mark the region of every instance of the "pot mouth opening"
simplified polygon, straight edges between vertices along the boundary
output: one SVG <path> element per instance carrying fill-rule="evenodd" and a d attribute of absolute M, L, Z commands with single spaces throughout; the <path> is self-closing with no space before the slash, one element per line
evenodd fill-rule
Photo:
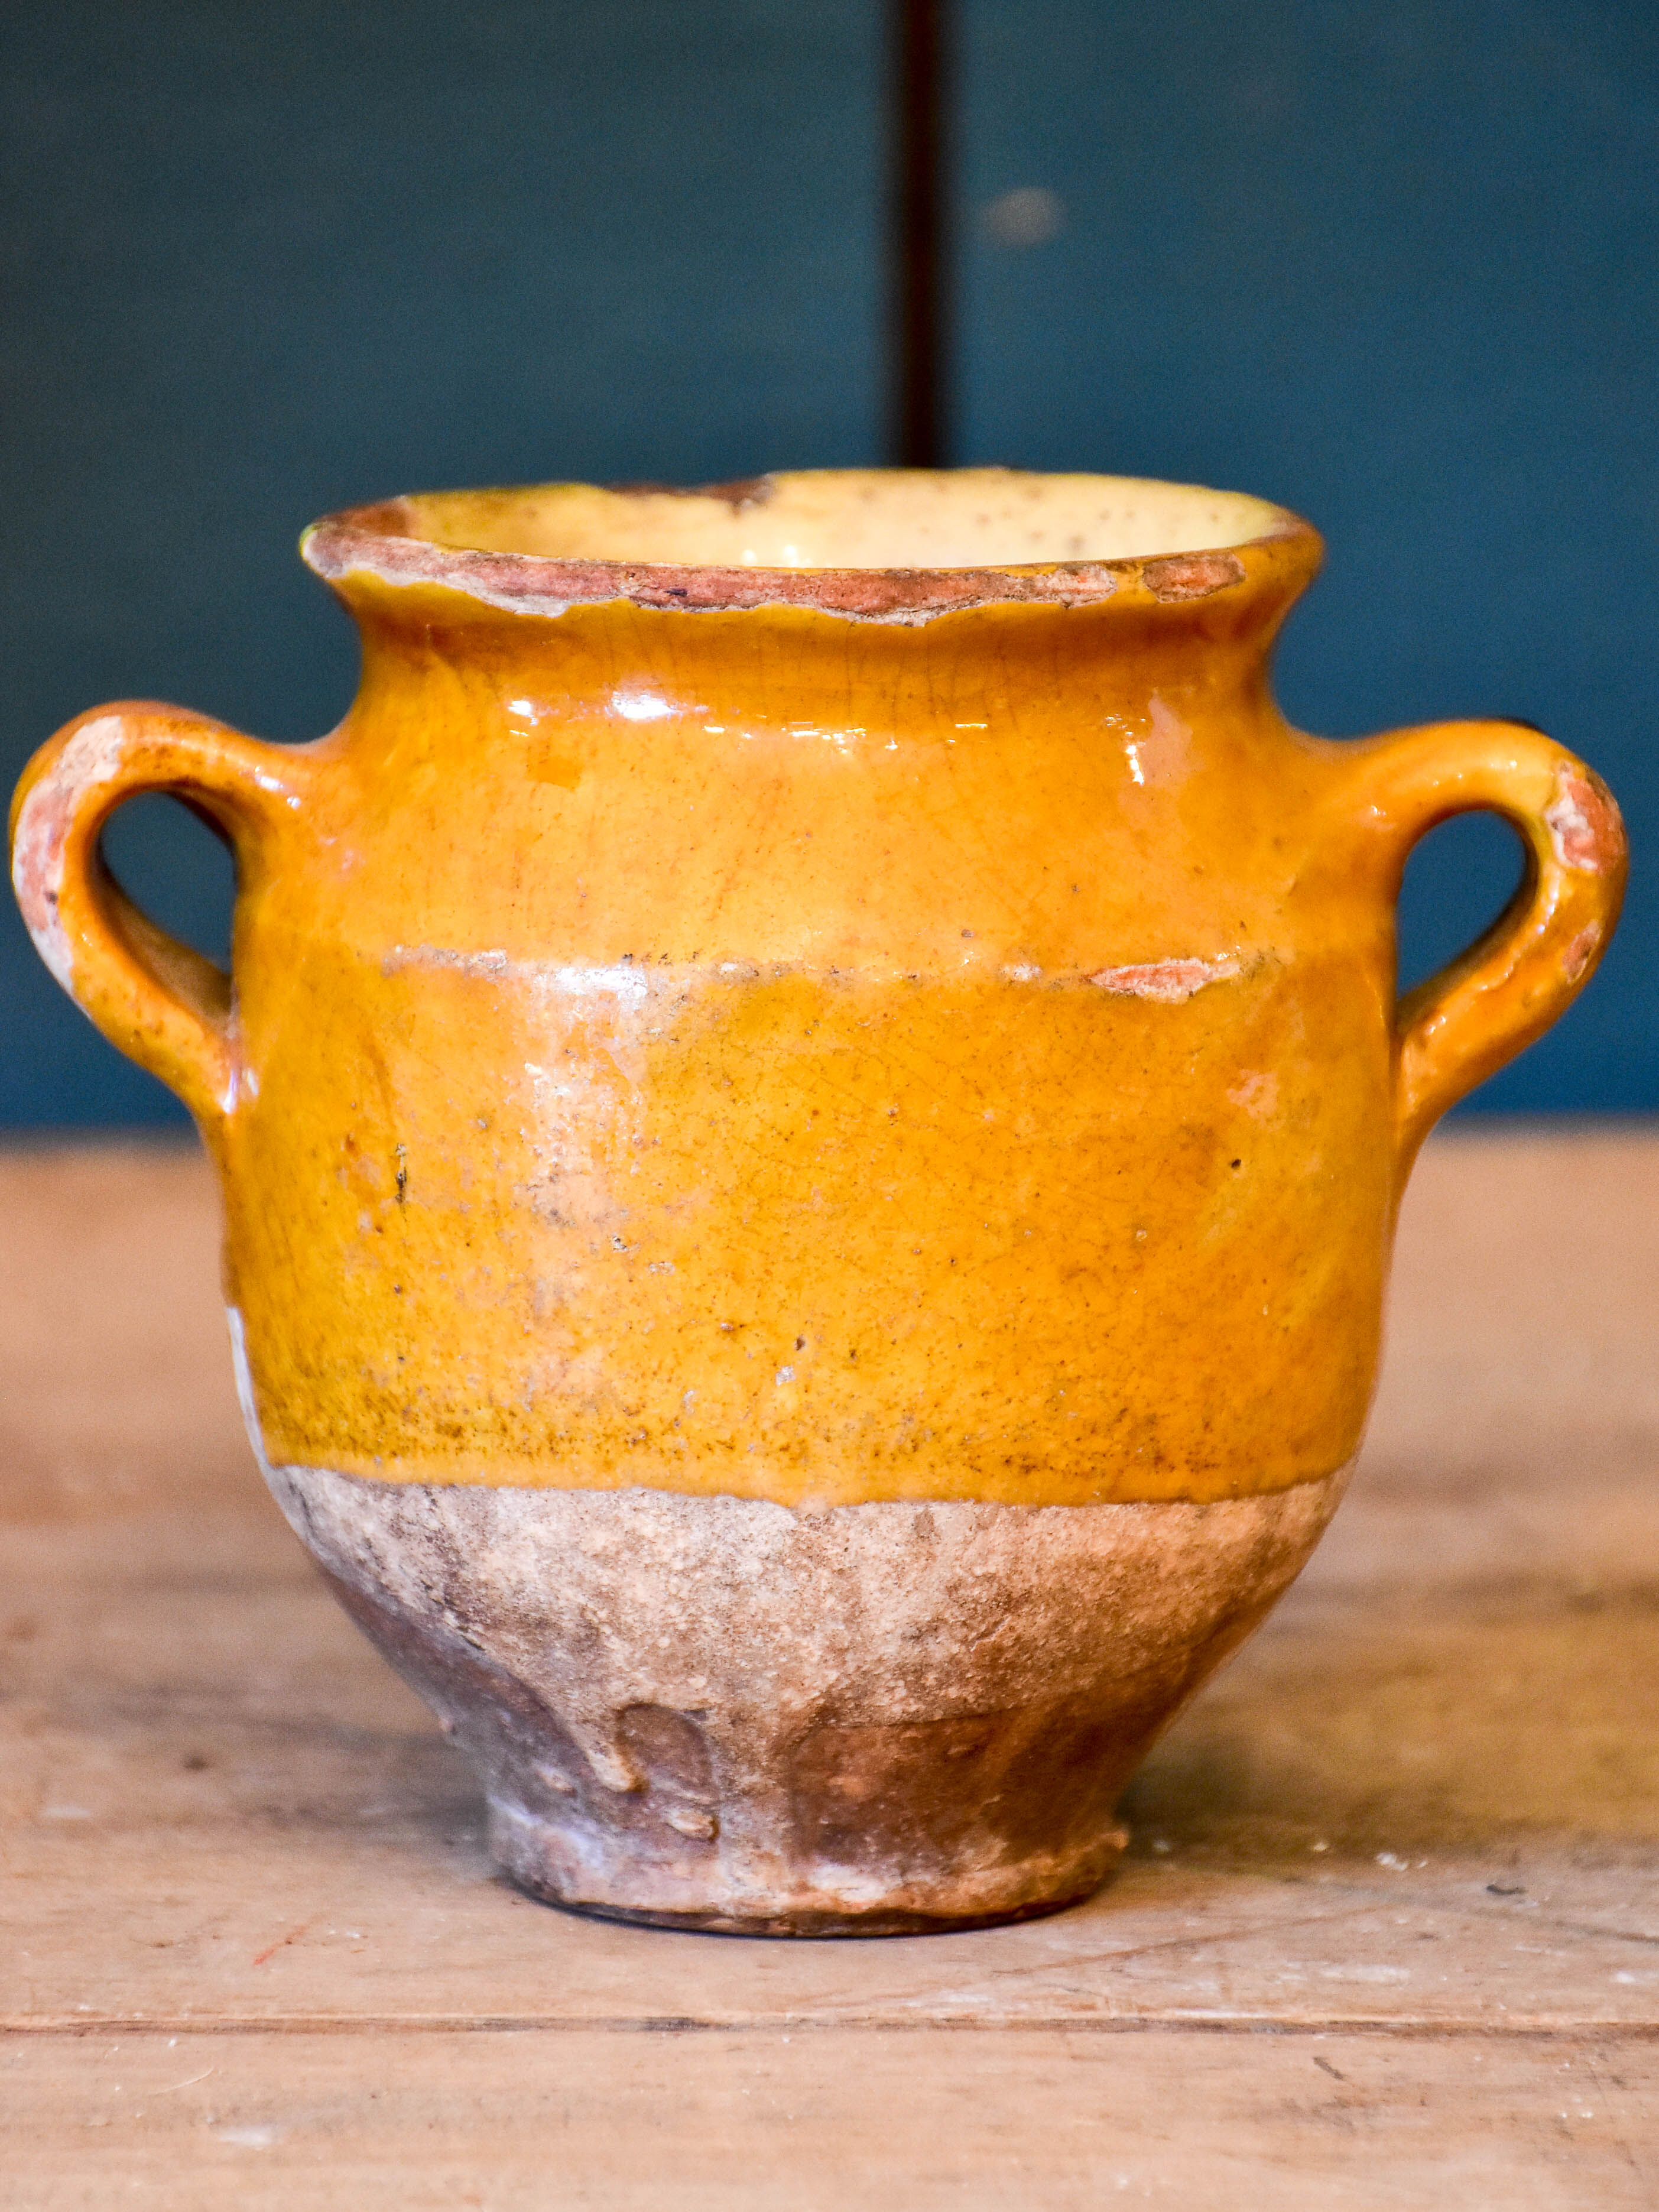
<path fill-rule="evenodd" d="M 1295 518 L 1256 496 L 1144 479 L 983 468 L 951 471 L 802 471 L 684 490 L 657 484 L 605 488 L 580 483 L 412 495 L 401 502 L 414 536 L 447 550 L 580 562 L 789 571 L 1019 569 L 1073 562 L 1110 563 L 1222 550 L 1280 532 Z"/>
<path fill-rule="evenodd" d="M 330 516 L 307 533 L 301 550 L 313 569 L 348 590 L 354 574 L 394 586 L 439 585 L 512 611 L 556 615 L 572 605 L 617 599 L 688 612 L 793 605 L 858 619 L 913 622 L 974 605 L 1013 599 L 1096 604 L 1137 579 L 1158 599 L 1205 597 L 1246 581 L 1245 552 L 1276 568 L 1282 546 L 1304 581 L 1318 563 L 1318 536 L 1290 511 L 1251 495 L 1140 478 L 973 468 L 950 471 L 836 470 L 790 471 L 684 490 L 653 484 L 607 488 L 577 483 L 410 495 Z"/>

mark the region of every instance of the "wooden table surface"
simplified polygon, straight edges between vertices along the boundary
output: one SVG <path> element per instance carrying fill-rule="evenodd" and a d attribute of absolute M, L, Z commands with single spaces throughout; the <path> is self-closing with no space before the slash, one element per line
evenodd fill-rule
<path fill-rule="evenodd" d="M 491 1875 L 470 1778 L 433 1723 L 338 1613 L 263 1492 L 240 1431 L 216 1291 L 214 1196 L 194 1155 L 133 1147 L 0 1155 L 0 2204 L 9 2207 L 686 2208 L 1091 2208 L 1122 2199 L 1194 2208 L 1659 2206 L 1659 1132 L 1616 1126 L 1461 1131 L 1429 1147 L 1403 1220 L 1389 1359 L 1363 1470 L 1316 1561 L 1267 1626 L 1166 1738 L 1130 1794 L 1133 1844 L 1119 1875 L 1089 1905 L 1045 1923 L 951 1936 L 808 1944 L 672 1934 L 584 1921 L 526 1900 Z"/>

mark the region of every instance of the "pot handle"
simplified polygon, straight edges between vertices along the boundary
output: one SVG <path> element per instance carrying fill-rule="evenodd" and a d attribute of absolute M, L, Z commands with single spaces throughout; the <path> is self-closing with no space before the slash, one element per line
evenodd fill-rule
<path fill-rule="evenodd" d="M 1402 1157 L 1408 1161 L 1433 1124 L 1456 1101 L 1541 1035 L 1577 994 L 1594 970 L 1616 925 L 1624 890 L 1628 851 L 1620 813 L 1607 786 L 1581 760 L 1528 725 L 1508 721 L 1450 721 L 1370 738 L 1353 749 L 1370 823 L 1380 835 L 1390 898 L 1396 898 L 1408 853 L 1432 827 L 1458 813 L 1486 809 L 1501 814 L 1520 831 L 1528 859 L 1522 882 L 1504 914 L 1464 954 L 1398 1000 L 1395 1022 L 1397 1129 Z"/>
<path fill-rule="evenodd" d="M 235 1105 L 240 1066 L 231 979 L 217 966 L 151 922 L 125 896 L 102 857 L 99 836 L 118 805 L 142 793 L 167 792 L 186 802 L 226 839 L 235 854 L 239 902 L 263 880 L 278 830 L 301 808 L 308 773 L 305 756 L 252 739 L 210 718 L 152 702 L 124 702 L 96 708 L 65 726 L 30 761 L 13 800 L 10 827 L 12 879 L 30 936 L 57 980 L 111 1042 L 174 1090 L 205 1130 L 216 1125 Z"/>

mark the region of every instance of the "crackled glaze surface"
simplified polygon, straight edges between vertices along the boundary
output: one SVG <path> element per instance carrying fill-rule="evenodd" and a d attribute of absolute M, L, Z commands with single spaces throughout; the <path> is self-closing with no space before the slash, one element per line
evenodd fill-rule
<path fill-rule="evenodd" d="M 953 476 L 800 475 L 692 495 L 564 487 L 396 501 L 320 525 L 308 547 L 362 627 L 363 685 L 343 727 L 310 748 L 270 749 L 168 708 L 101 709 L 48 746 L 19 790 L 13 869 L 26 915 L 54 970 L 116 1040 L 177 1086 L 198 1114 L 225 1179 L 228 1292 L 244 1317 L 252 1389 L 272 1458 L 389 1480 L 732 1494 L 808 1505 L 912 1498 L 1062 1504 L 1237 1496 L 1324 1478 L 1355 1450 L 1373 1381 L 1390 1224 L 1413 1147 L 1438 1110 L 1544 1026 L 1589 975 L 1616 913 L 1624 850 L 1612 801 L 1571 755 L 1514 724 L 1456 724 L 1359 744 L 1328 744 L 1287 728 L 1264 680 L 1273 631 L 1320 556 L 1313 531 L 1261 501 L 1191 488 L 976 470 Z M 1434 819 L 1470 805 L 1509 811 L 1528 837 L 1535 879 L 1503 930 L 1403 1010 L 1394 1001 L 1392 902 L 1407 848 Z M 175 788 L 225 823 L 240 855 L 234 988 L 137 915 L 94 860 L 99 822 L 135 789 Z"/>

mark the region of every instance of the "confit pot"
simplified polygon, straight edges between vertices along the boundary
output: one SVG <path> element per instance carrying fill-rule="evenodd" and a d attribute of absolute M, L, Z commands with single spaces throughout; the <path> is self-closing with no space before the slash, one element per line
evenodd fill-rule
<path fill-rule="evenodd" d="M 1047 1911 L 1091 1891 L 1122 1844 L 1114 1804 L 1147 1745 L 1298 1572 L 1339 1499 L 1373 1391 L 1390 1235 L 1414 1149 L 1439 1113 L 1541 1031 L 1583 987 L 1617 917 L 1626 854 L 1614 804 L 1582 762 L 1526 726 L 1464 721 L 1340 744 L 1291 730 L 1268 693 L 1269 647 L 1322 552 L 1308 525 L 1255 498 L 1133 480 L 990 471 L 787 474 L 692 494 L 570 486 L 404 498 L 328 519 L 303 544 L 362 629 L 362 686 L 342 726 L 311 746 L 274 748 L 169 706 L 115 704 L 71 723 L 30 764 L 14 805 L 14 883 L 38 948 L 95 1024 L 186 1101 L 222 1176 L 230 1325 L 248 1431 L 275 1495 L 356 1619 L 434 1708 L 479 1769 L 499 1862 L 531 1891 L 592 1911 L 712 1929 L 832 1933 L 950 1926 Z M 1522 888 L 1493 931 L 1443 975 L 1396 1001 L 1393 909 L 1407 853 L 1432 823 L 1473 807 L 1506 815 L 1529 856 Z M 204 812 L 234 845 L 239 884 L 229 979 L 137 913 L 100 859 L 100 829 L 125 799 L 160 789 Z"/>

